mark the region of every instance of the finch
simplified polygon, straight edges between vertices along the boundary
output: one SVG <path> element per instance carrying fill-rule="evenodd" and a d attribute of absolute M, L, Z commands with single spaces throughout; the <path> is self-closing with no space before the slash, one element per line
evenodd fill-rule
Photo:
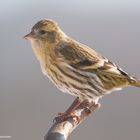
<path fill-rule="evenodd" d="M 63 32 L 55 21 L 49 19 L 45 19 L 38 22 L 33 26 L 30 33 L 25 36 L 25 38 L 31 41 L 32 48 L 36 56 L 40 63 L 43 72 L 55 85 L 59 89 L 63 92 L 68 93 L 79 98 L 81 102 L 82 101 L 87 100 L 92 101 L 97 103 L 100 98 L 116 90 L 121 89 L 128 86 L 133 86 L 140 87 L 140 80 L 132 76 L 125 72 L 119 67 L 103 56 L 87 46 L 75 40 L 68 36 Z"/>

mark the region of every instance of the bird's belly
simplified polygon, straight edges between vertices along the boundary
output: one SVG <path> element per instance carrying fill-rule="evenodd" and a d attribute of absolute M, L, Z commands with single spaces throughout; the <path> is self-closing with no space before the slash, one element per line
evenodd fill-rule
<path fill-rule="evenodd" d="M 42 70 L 44 74 L 48 76 L 48 77 L 55 85 L 55 86 L 63 92 L 70 94 L 74 96 L 80 97 L 83 98 L 89 98 L 93 100 L 103 96 L 105 92 L 103 88 L 101 88 L 100 84 L 96 81 L 94 81 L 95 76 L 93 79 L 93 81 L 88 77 L 80 77 L 80 73 L 78 76 L 74 71 L 71 71 L 71 69 L 67 69 L 64 67 L 58 67 L 52 66 L 51 68 L 46 67 L 42 67 Z"/>
<path fill-rule="evenodd" d="M 46 75 L 55 86 L 60 90 L 65 93 L 67 93 L 71 94 L 75 96 L 75 94 L 72 94 L 72 92 L 68 84 L 68 81 L 65 81 L 65 80 L 62 75 L 59 74 L 52 69 L 47 69 L 49 68 L 45 67 L 41 64 L 41 68 L 44 75 Z"/>

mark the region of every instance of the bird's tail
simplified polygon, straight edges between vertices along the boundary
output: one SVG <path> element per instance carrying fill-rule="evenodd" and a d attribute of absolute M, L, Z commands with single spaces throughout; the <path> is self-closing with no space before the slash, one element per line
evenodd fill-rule
<path fill-rule="evenodd" d="M 139 79 L 135 79 L 131 81 L 130 85 L 138 87 L 140 87 L 140 80 Z"/>

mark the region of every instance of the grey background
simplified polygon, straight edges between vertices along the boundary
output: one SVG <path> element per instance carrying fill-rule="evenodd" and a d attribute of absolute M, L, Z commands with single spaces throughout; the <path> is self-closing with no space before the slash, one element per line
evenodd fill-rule
<path fill-rule="evenodd" d="M 128 72 L 140 78 L 140 1 L 138 0 L 72 0 L 68 1 L 64 0 L 13 0 L 1 0 L 0 3 L 0 79 L 0 135 L 8 135 L 12 136 L 11 140 L 42 140 L 49 127 L 52 125 L 52 121 L 58 112 L 63 112 L 71 104 L 75 97 L 59 92 L 55 87 L 42 73 L 40 69 L 39 63 L 36 59 L 30 47 L 30 43 L 22 38 L 25 34 L 29 33 L 32 26 L 40 19 L 49 18 L 56 20 L 64 31 L 69 35 L 83 43 L 90 46 L 119 65 Z M 136 140 L 140 139 L 140 89 L 130 87 L 107 96 L 101 100 L 102 108 L 93 114 L 82 124 L 78 127 L 70 137 L 69 140 L 79 139 L 82 140 L 86 139 L 103 140 Z"/>

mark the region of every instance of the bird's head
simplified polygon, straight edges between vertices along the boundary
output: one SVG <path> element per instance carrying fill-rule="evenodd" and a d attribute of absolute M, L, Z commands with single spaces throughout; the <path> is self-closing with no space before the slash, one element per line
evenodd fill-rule
<path fill-rule="evenodd" d="M 44 19 L 46 20 L 42 20 L 36 23 L 32 28 L 30 33 L 25 36 L 24 37 L 24 38 L 29 40 L 31 41 L 35 41 L 35 40 L 39 41 L 48 42 L 52 43 L 56 41 L 56 36 L 60 36 L 57 34 L 62 34 L 62 32 L 59 27 L 57 23 L 52 20 L 48 19 Z"/>

